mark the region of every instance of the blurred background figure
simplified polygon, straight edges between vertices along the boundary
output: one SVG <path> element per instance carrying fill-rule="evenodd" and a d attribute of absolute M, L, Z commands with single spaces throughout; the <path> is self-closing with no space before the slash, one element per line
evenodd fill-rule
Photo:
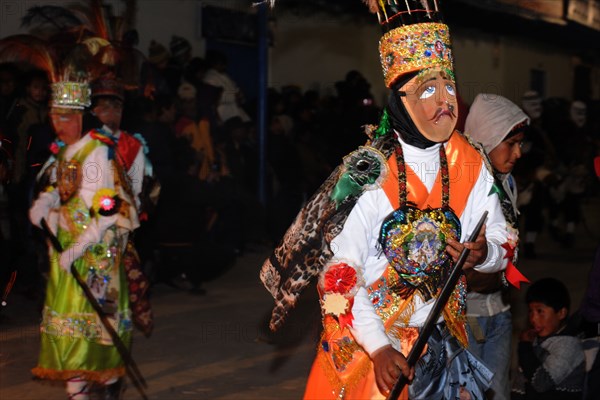
<path fill-rule="evenodd" d="M 465 125 L 465 133 L 481 144 L 491 163 L 493 175 L 496 183 L 495 188 L 501 201 L 502 210 L 507 223 L 508 240 L 505 246 L 511 261 L 506 270 L 494 273 L 479 273 L 473 269 L 465 270 L 469 290 L 467 297 L 467 331 L 469 335 L 469 349 L 495 373 L 488 399 L 505 400 L 510 399 L 510 382 L 509 378 L 511 354 L 512 317 L 508 300 L 508 278 L 515 285 L 520 285 L 520 279 L 515 283 L 515 275 L 520 278 L 515 266 L 518 258 L 519 230 L 516 182 L 510 173 L 521 156 L 521 148 L 530 118 L 517 106 L 509 100 L 501 96 L 493 94 L 478 94 L 469 110 Z"/>
<path fill-rule="evenodd" d="M 227 73 L 228 59 L 224 53 L 214 50 L 209 50 L 206 55 L 206 59 L 209 68 L 204 77 L 204 82 L 213 86 L 222 88 L 222 92 L 217 105 L 217 110 L 221 123 L 233 117 L 240 117 L 242 121 L 247 122 L 251 120 L 243 107 L 245 99 L 243 94 L 234 81 Z"/>

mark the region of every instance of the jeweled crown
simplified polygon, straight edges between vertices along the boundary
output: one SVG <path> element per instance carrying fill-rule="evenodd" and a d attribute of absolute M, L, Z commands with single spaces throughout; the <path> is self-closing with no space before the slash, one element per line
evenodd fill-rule
<path fill-rule="evenodd" d="M 391 87 L 398 78 L 404 74 L 428 68 L 436 67 L 453 71 L 452 49 L 449 28 L 444 24 L 438 0 L 367 0 L 370 10 L 377 14 L 380 24 L 384 33 L 379 42 L 380 58 L 386 87 Z"/>
<path fill-rule="evenodd" d="M 86 82 L 63 81 L 59 82 L 51 83 L 52 91 L 51 107 L 54 107 L 76 109 L 80 109 L 81 110 L 91 105 L 91 90 L 89 84 Z"/>

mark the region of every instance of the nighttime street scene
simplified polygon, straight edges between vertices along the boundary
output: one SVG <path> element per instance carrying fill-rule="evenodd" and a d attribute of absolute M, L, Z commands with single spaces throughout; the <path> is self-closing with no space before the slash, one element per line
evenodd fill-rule
<path fill-rule="evenodd" d="M 284 400 L 600 400 L 600 0 L 0 0 L 0 400 Z"/>

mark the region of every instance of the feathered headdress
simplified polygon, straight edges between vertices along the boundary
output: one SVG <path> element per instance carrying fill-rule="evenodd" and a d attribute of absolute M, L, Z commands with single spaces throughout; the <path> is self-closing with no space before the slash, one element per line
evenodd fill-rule
<path fill-rule="evenodd" d="M 54 46 L 42 39 L 32 35 L 22 34 L 7 37 L 0 40 L 0 62 L 12 62 L 46 71 L 51 81 L 52 90 L 51 107 L 82 109 L 90 105 L 90 91 L 88 82 L 88 73 L 87 69 L 91 56 L 86 47 L 74 44 L 67 50 L 67 46 L 64 42 L 58 46 Z"/>
<path fill-rule="evenodd" d="M 107 75 L 120 77 L 129 87 L 136 86 L 138 78 L 137 73 L 139 63 L 145 58 L 142 53 L 128 46 L 125 42 L 125 34 L 133 27 L 137 0 L 125 0 L 125 12 L 120 16 L 115 16 L 110 11 L 110 7 L 103 5 L 102 0 L 86 0 L 73 3 L 65 7 L 53 6 L 40 6 L 30 8 L 22 20 L 22 26 L 32 28 L 37 34 L 52 42 L 75 43 L 84 45 L 92 56 L 88 66 L 89 75 L 92 80 Z"/>

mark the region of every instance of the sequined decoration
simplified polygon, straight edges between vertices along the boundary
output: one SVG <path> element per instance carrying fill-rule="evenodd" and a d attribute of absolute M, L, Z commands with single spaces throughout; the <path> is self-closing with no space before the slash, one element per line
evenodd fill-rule
<path fill-rule="evenodd" d="M 449 171 L 444 147 L 440 145 L 440 169 L 442 185 L 442 208 L 422 210 L 407 204 L 406 169 L 401 145 L 396 147 L 396 158 L 398 170 L 399 202 L 400 207 L 385 218 L 381 227 L 379 241 L 383 251 L 390 264 L 397 272 L 405 284 L 419 289 L 426 298 L 435 297 L 440 286 L 447 276 L 453 264 L 452 260 L 445 250 L 448 238 L 460 238 L 460 221 L 449 206 Z"/>
<path fill-rule="evenodd" d="M 348 364 L 352 361 L 354 352 L 360 349 L 360 347 L 352 338 L 345 336 L 337 340 L 330 341 L 330 347 L 332 351 L 332 357 L 335 367 L 338 371 L 343 372 Z"/>
<path fill-rule="evenodd" d="M 453 60 L 449 30 L 447 25 L 440 23 L 417 23 L 419 24 L 406 25 L 393 29 L 381 37 L 379 44 L 380 59 L 385 83 L 388 89 L 399 76 L 403 74 L 428 68 L 438 67 L 447 71 L 453 76 Z"/>
<path fill-rule="evenodd" d="M 57 171 L 57 184 L 61 201 L 63 203 L 67 202 L 77 191 L 81 183 L 82 175 L 80 163 L 75 160 L 71 160 L 67 161 L 59 161 Z"/>
<path fill-rule="evenodd" d="M 91 90 L 89 84 L 85 82 L 76 82 L 62 81 L 51 84 L 52 90 L 52 94 L 51 105 L 54 107 L 77 109 L 81 110 L 91 105 Z"/>

